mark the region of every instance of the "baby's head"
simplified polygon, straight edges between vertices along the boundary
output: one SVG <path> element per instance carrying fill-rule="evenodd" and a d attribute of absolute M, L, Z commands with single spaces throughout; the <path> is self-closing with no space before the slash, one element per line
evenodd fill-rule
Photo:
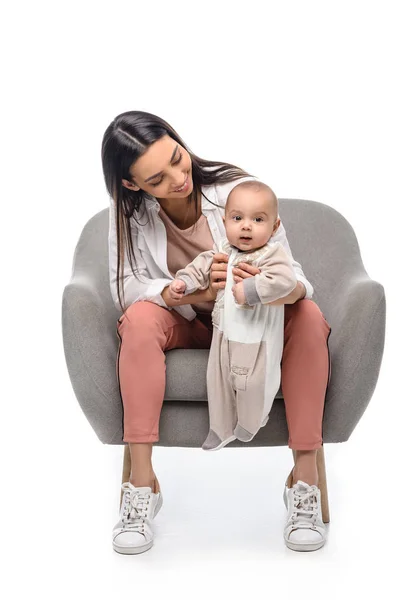
<path fill-rule="evenodd" d="M 281 224 L 278 215 L 278 201 L 276 196 L 269 186 L 261 182 L 252 180 L 241 183 L 234 187 L 228 196 L 225 208 L 225 215 L 224 220 L 227 238 L 230 244 L 242 251 L 255 250 L 265 245 Z"/>

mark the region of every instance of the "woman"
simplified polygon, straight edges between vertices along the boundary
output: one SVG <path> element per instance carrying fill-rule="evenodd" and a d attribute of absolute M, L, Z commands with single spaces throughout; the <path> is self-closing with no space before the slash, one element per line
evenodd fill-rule
<path fill-rule="evenodd" d="M 102 159 L 105 181 L 111 200 L 109 242 L 111 292 L 116 306 L 124 312 L 117 324 L 120 341 L 117 369 L 124 412 L 124 441 L 129 443 L 131 458 L 130 481 L 124 484 L 120 518 L 113 531 L 113 547 L 118 553 L 135 554 L 149 549 L 153 543 L 152 521 L 162 505 L 160 486 L 152 466 L 152 443 L 158 441 L 158 428 L 165 388 L 165 351 L 175 348 L 209 348 L 212 334 L 211 313 L 217 290 L 225 286 L 227 257 L 223 254 L 215 254 L 209 289 L 173 301 L 167 289 L 178 269 L 183 267 L 202 251 L 211 249 L 225 233 L 221 214 L 228 194 L 240 181 L 255 178 L 234 165 L 201 159 L 191 152 L 173 128 L 158 116 L 139 111 L 130 111 L 117 116 L 105 131 L 102 146 Z M 295 550 L 310 550 L 320 548 L 325 540 L 325 529 L 322 519 L 315 452 L 322 446 L 322 420 L 329 369 L 328 339 L 330 328 L 319 308 L 311 299 L 313 288 L 306 278 L 299 263 L 292 257 L 282 222 L 273 238 L 282 244 L 292 259 L 298 285 L 288 296 L 276 301 L 285 305 L 285 329 L 281 379 L 289 435 L 288 446 L 296 451 L 295 466 L 284 489 L 288 511 L 284 535 L 286 545 Z M 236 283 L 259 272 L 258 268 L 242 263 L 234 272 Z"/>

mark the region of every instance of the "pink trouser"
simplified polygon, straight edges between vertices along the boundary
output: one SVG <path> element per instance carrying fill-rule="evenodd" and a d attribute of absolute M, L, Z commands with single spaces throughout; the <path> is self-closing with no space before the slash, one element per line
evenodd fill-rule
<path fill-rule="evenodd" d="M 118 321 L 117 329 L 120 341 L 117 365 L 117 373 L 124 410 L 124 442 L 139 443 L 157 442 L 159 438 L 159 422 L 165 391 L 165 351 L 178 348 L 210 348 L 212 333 L 211 317 L 188 321 L 174 310 L 169 310 L 149 301 L 141 301 L 131 305 Z M 317 305 L 312 300 L 304 299 L 294 304 L 285 305 L 284 349 L 281 366 L 281 382 L 289 434 L 288 447 L 297 450 L 311 450 L 322 446 L 322 423 L 326 391 L 330 373 L 330 364 L 328 340 L 331 329 Z"/>

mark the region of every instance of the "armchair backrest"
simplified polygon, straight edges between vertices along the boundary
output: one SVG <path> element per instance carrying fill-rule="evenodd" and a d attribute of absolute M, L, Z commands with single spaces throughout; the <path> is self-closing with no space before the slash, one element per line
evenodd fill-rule
<path fill-rule="evenodd" d="M 313 298 L 328 319 L 333 308 L 332 304 L 333 298 L 340 298 L 340 292 L 352 279 L 367 276 L 361 257 L 359 246 L 354 230 L 347 220 L 336 210 L 322 203 L 307 200 L 279 199 L 279 213 L 285 228 L 293 256 L 300 263 L 307 278 L 314 287 L 314 294 Z"/>
<path fill-rule="evenodd" d="M 288 240 L 294 257 L 302 265 L 304 273 L 314 287 L 314 299 L 328 319 L 333 297 L 338 298 L 338 290 L 344 286 L 349 279 L 367 275 L 362 262 L 359 246 L 353 229 L 346 219 L 337 211 L 323 203 L 307 200 L 279 199 L 279 213 L 287 233 Z M 73 280 L 77 281 L 81 277 L 90 282 L 112 313 L 113 317 L 117 314 L 111 297 L 109 285 L 108 246 L 109 208 L 107 208 L 94 215 L 85 225 L 75 250 L 73 265 Z"/>

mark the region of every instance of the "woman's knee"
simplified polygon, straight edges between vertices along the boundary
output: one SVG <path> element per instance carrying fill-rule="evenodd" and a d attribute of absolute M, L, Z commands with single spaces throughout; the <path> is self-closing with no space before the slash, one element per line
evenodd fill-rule
<path fill-rule="evenodd" d="M 118 321 L 118 329 L 120 333 L 125 335 L 129 331 L 134 331 L 136 340 L 149 339 L 155 332 L 163 329 L 163 323 L 169 311 L 155 303 L 148 301 L 139 301 L 130 305 Z"/>
<path fill-rule="evenodd" d="M 313 337 L 321 331 L 325 336 L 329 332 L 330 328 L 323 314 L 317 304 L 313 301 L 309 299 L 302 299 L 295 303 L 296 304 L 289 305 L 289 315 L 291 328 L 297 330 L 301 330 L 302 335 Z"/>
<path fill-rule="evenodd" d="M 158 320 L 168 310 L 153 302 L 149 301 L 139 301 L 130 305 L 127 309 L 124 314 L 124 318 L 131 321 L 137 321 L 153 319 Z"/>

